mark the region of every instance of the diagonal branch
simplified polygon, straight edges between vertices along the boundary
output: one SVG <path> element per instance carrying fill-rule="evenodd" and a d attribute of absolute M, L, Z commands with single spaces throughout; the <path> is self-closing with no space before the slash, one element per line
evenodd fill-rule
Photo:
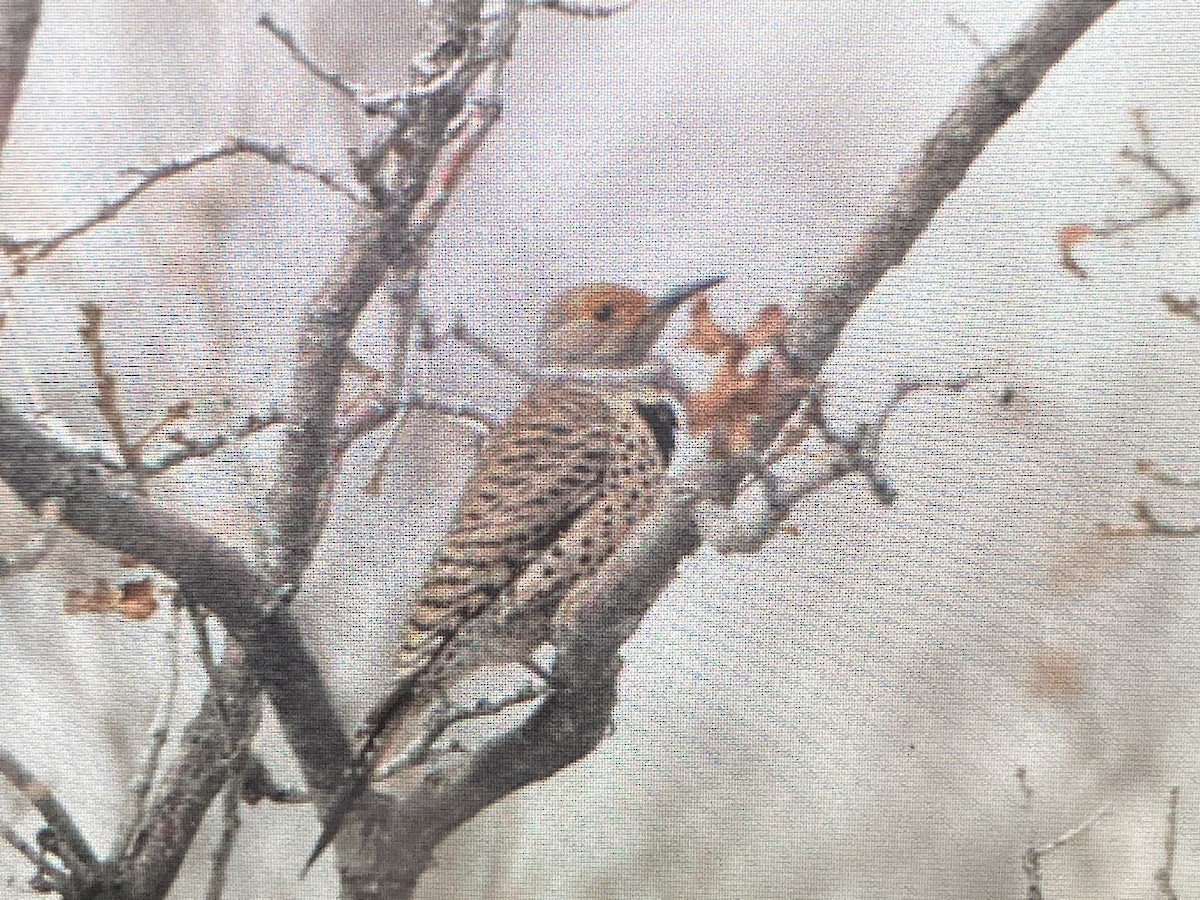
<path fill-rule="evenodd" d="M 901 171 L 885 205 L 830 274 L 809 287 L 792 326 L 791 349 L 803 374 L 814 376 L 834 349 L 842 329 L 865 299 L 888 271 L 901 263 L 947 197 L 957 188 L 971 165 L 995 135 L 1040 85 L 1047 72 L 1094 22 L 1116 4 L 1117 0 L 1052 0 L 1043 4 L 1018 32 L 1006 47 L 988 58 L 918 155 Z"/>
<path fill-rule="evenodd" d="M 548 777 L 593 750 L 607 732 L 615 700 L 620 648 L 673 576 L 679 563 L 698 548 L 702 539 L 691 510 L 698 496 L 730 501 L 752 468 L 749 460 L 736 458 L 695 460 L 683 466 L 651 515 L 631 536 L 584 592 L 564 602 L 557 625 L 553 691 L 520 726 L 490 741 L 456 769 L 443 772 L 433 783 L 423 778 L 389 810 L 377 795 L 368 795 L 367 819 L 374 815 L 392 831 L 394 845 L 406 848 L 404 863 L 414 884 L 439 840 L 482 809 L 520 787 Z M 1044 4 L 1007 47 L 990 57 L 928 142 L 901 173 L 887 203 L 830 275 L 810 286 L 790 326 L 789 349 L 797 372 L 812 380 L 832 352 L 846 323 L 888 270 L 899 264 L 989 141 L 1035 91 L 1050 68 L 1117 0 L 1055 0 Z M 757 443 L 765 447 L 805 397 L 801 390 L 785 398 Z"/>
<path fill-rule="evenodd" d="M 360 205 L 367 202 L 361 191 L 334 175 L 294 159 L 285 148 L 250 138 L 232 137 L 223 144 L 197 152 L 187 157 L 167 161 L 153 167 L 130 169 L 125 174 L 138 176 L 138 180 L 119 195 L 103 203 L 85 218 L 61 231 L 44 238 L 15 239 L 0 234 L 0 249 L 9 256 L 18 272 L 24 272 L 30 263 L 45 259 L 65 244 L 103 223 L 110 221 L 149 190 L 169 179 L 224 159 L 247 155 L 259 158 L 270 164 L 313 178 L 329 190 L 347 197 Z"/>
<path fill-rule="evenodd" d="M 159 898 L 170 883 L 205 812 L 222 785 L 227 736 L 216 710 L 216 692 L 241 709 L 265 687 L 315 796 L 330 797 L 337 790 L 350 747 L 318 669 L 289 610 L 260 603 L 274 595 L 274 587 L 241 554 L 197 526 L 140 495 L 116 486 L 92 465 L 79 459 L 14 410 L 12 404 L 0 395 L 0 476 L 26 505 L 35 508 L 45 500 L 56 499 L 62 524 L 94 539 L 105 547 L 139 558 L 177 581 L 183 602 L 203 606 L 219 618 L 241 649 L 230 648 L 199 714 L 185 730 L 182 741 L 186 751 L 144 819 L 145 827 L 133 834 L 115 864 L 125 873 L 130 898 Z M 228 713 L 236 727 L 249 716 L 235 710 Z"/>
<path fill-rule="evenodd" d="M 7 141 L 11 119 L 25 71 L 32 40 L 38 26 L 41 12 L 41 0 L 3 0 L 0 4 L 0 152 Z"/>
<path fill-rule="evenodd" d="M 73 864 L 77 863 L 90 872 L 99 866 L 99 860 L 70 815 L 57 799 L 50 787 L 39 780 L 28 770 L 8 750 L 0 749 L 0 774 L 36 808 L 53 832 L 56 845 L 54 853 L 74 868 Z"/>

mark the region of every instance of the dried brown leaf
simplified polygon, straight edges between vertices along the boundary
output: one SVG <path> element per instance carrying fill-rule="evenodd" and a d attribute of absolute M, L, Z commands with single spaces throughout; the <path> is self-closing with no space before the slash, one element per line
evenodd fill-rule
<path fill-rule="evenodd" d="M 1073 256 L 1073 250 L 1080 244 L 1096 236 L 1096 230 L 1091 226 L 1084 223 L 1073 223 L 1061 228 L 1056 241 L 1060 251 L 1060 260 L 1063 268 L 1072 274 L 1080 278 L 1087 278 L 1087 273 Z"/>

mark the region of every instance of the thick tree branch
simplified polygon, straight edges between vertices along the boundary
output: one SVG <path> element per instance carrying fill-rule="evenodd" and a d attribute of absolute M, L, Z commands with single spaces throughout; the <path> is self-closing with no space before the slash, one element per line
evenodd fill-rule
<path fill-rule="evenodd" d="M 39 22 L 41 10 L 41 0 L 0 0 L 0 152 L 6 144 L 12 115 L 19 93 L 19 89 L 25 73 L 30 47 Z"/>
<path fill-rule="evenodd" d="M 217 673 L 200 712 L 185 731 L 184 753 L 127 844 L 113 861 L 128 897 L 159 897 L 171 883 L 203 815 L 229 776 L 229 740 L 240 740 L 251 718 L 238 712 L 265 686 L 304 772 L 310 795 L 322 808 L 340 783 L 350 750 L 318 673 L 286 606 L 275 601 L 293 595 L 323 528 L 339 452 L 339 393 L 351 335 L 362 310 L 391 272 L 396 283 L 415 284 L 425 243 L 470 160 L 500 112 L 499 79 L 516 35 L 518 3 L 504 3 L 483 27 L 482 0 L 437 0 L 430 9 L 422 46 L 410 69 L 410 88 L 377 102 L 384 105 L 393 127 L 358 158 L 357 174 L 372 198 L 352 228 L 343 256 L 303 315 L 288 431 L 282 452 L 281 475 L 272 493 L 275 565 L 269 579 L 210 534 L 135 494 L 119 489 L 96 468 L 22 416 L 12 404 L 0 397 L 0 475 L 28 505 L 52 496 L 60 501 L 63 524 L 154 566 L 178 582 L 183 602 L 203 606 L 218 617 L 236 643 Z M 133 190 L 100 213 L 104 219 L 158 180 L 234 152 L 257 152 L 242 143 L 149 172 Z M 398 313 L 396 370 L 403 371 L 404 317 L 412 319 L 418 297 L 414 291 L 395 295 L 413 308 Z M 468 91 L 485 71 L 492 73 L 488 92 L 473 111 L 464 113 Z M 34 254 L 43 247 L 13 247 Z"/>
<path fill-rule="evenodd" d="M 216 615 L 245 652 L 244 663 L 228 651 L 217 690 L 243 704 L 265 686 L 312 791 L 330 797 L 340 784 L 341 769 L 351 750 L 320 674 L 288 609 L 259 602 L 274 596 L 274 586 L 240 554 L 199 527 L 134 492 L 118 488 L 92 464 L 80 461 L 13 409 L 11 402 L 0 396 L 0 476 L 31 509 L 48 499 L 56 499 L 61 523 L 114 550 L 137 557 L 177 581 L 183 602 L 202 605 Z M 184 733 L 184 756 L 167 778 L 162 794 L 151 806 L 145 821 L 161 823 L 164 837 L 157 853 L 149 843 L 153 833 L 132 842 L 128 858 L 114 863 L 129 869 L 130 897 L 157 897 L 154 879 L 178 867 L 204 811 L 220 789 L 226 741 L 211 689 L 206 705 Z M 215 778 L 199 778 L 201 771 L 216 772 Z M 145 892 L 133 888 L 146 879 Z"/>
<path fill-rule="evenodd" d="M 945 200 L 960 184 L 968 169 L 997 132 L 1040 85 L 1047 72 L 1095 21 L 1114 5 L 1118 0 L 1053 0 L 1042 5 L 1005 48 L 989 57 L 918 155 L 900 173 L 886 204 L 829 276 L 821 279 L 807 289 L 802 307 L 793 320 L 790 349 L 802 373 L 814 376 L 835 348 L 840 333 L 858 307 L 890 269 L 900 264 Z"/>
<path fill-rule="evenodd" d="M 69 814 L 57 799 L 49 785 L 39 780 L 28 770 L 8 750 L 0 749 L 0 777 L 6 780 L 36 808 L 53 831 L 55 847 L 54 853 L 65 861 L 72 870 L 78 865 L 88 870 L 94 870 L 100 864 L 93 850 Z"/>
<path fill-rule="evenodd" d="M 212 535 L 138 495 L 123 491 L 0 399 L 0 475 L 30 507 L 55 498 L 64 524 L 155 566 L 178 582 L 183 601 L 204 606 L 217 616 L 240 647 L 229 650 L 200 713 L 185 732 L 185 752 L 128 848 L 111 862 L 128 886 L 125 897 L 159 897 L 167 890 L 203 814 L 229 776 L 229 737 L 216 710 L 215 690 L 238 705 L 226 715 L 236 721 L 261 686 L 268 691 L 318 807 L 324 811 L 337 791 L 350 750 L 320 676 L 285 605 L 274 600 L 294 594 L 323 528 L 338 446 L 340 393 L 350 337 L 364 307 L 389 277 L 411 278 L 421 269 L 423 240 L 494 115 L 485 103 L 474 120 L 463 117 L 467 90 L 489 66 L 502 66 L 515 33 L 518 0 L 503 4 L 503 19 L 485 40 L 481 0 L 435 0 L 411 87 L 393 98 L 372 98 L 390 115 L 388 132 L 358 158 L 357 173 L 373 202 L 360 212 L 341 259 L 304 314 L 280 479 L 271 496 L 276 548 L 275 570 L 269 579 Z M 588 588 L 565 604 L 557 624 L 554 690 L 521 725 L 457 760 L 431 759 L 416 767 L 415 787 L 397 801 L 369 791 L 337 842 L 344 892 L 355 899 L 407 896 L 440 839 L 494 801 L 587 755 L 605 735 L 615 701 L 620 647 L 702 537 L 692 514 L 697 497 L 730 501 L 753 468 L 748 458 L 697 459 L 682 467 L 657 508 Z M 890 201 L 830 277 L 811 286 L 792 324 L 788 350 L 797 372 L 812 379 L 833 350 L 843 327 L 886 271 L 901 261 L 992 136 L 1035 90 L 1048 70 L 1116 0 L 1056 0 L 1045 5 L 1007 48 L 991 57 L 918 157 L 902 173 Z M 759 444 L 766 446 L 804 397 L 799 391 L 781 401 Z M 462 157 L 442 155 L 454 135 L 463 134 Z"/>
<path fill-rule="evenodd" d="M 679 563 L 698 548 L 702 538 L 692 513 L 697 497 L 729 501 L 752 468 L 747 459 L 693 460 L 678 471 L 655 512 L 641 525 L 582 594 L 569 598 L 560 613 L 556 637 L 558 652 L 552 673 L 556 689 L 521 726 L 490 741 L 454 769 L 438 761 L 434 779 L 424 777 L 392 808 L 378 794 L 365 797 L 363 819 L 392 832 L 395 851 L 387 864 L 397 869 L 397 884 L 411 890 L 437 842 L 486 806 L 522 786 L 547 777 L 592 751 L 607 731 L 615 699 L 620 647 L 673 576 Z M 989 141 L 1032 94 L 1052 66 L 1116 0 L 1058 0 L 1044 4 L 1007 47 L 992 56 L 915 159 L 902 170 L 887 205 L 828 277 L 812 284 L 790 326 L 789 351 L 797 371 L 811 380 L 833 351 L 844 326 L 887 271 L 900 263 Z M 786 397 L 759 443 L 765 447 L 804 397 Z"/>

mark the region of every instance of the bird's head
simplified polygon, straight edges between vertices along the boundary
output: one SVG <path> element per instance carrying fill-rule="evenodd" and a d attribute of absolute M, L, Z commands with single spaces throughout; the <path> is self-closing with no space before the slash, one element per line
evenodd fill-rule
<path fill-rule="evenodd" d="M 587 368 L 636 368 L 644 363 L 671 315 L 684 302 L 723 281 L 724 276 L 690 282 L 655 298 L 635 289 L 610 283 L 592 283 L 573 288 L 556 297 L 550 306 L 541 328 L 541 365 Z"/>

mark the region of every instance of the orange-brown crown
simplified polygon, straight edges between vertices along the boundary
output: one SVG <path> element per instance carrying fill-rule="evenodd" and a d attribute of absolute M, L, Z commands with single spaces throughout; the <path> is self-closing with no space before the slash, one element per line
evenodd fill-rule
<path fill-rule="evenodd" d="M 607 283 L 591 283 L 573 288 L 556 297 L 549 308 L 541 329 L 541 352 L 543 365 L 574 366 L 584 368 L 633 368 L 643 364 L 673 311 L 685 301 L 722 280 L 718 278 L 694 282 L 657 299 L 631 287 Z"/>

